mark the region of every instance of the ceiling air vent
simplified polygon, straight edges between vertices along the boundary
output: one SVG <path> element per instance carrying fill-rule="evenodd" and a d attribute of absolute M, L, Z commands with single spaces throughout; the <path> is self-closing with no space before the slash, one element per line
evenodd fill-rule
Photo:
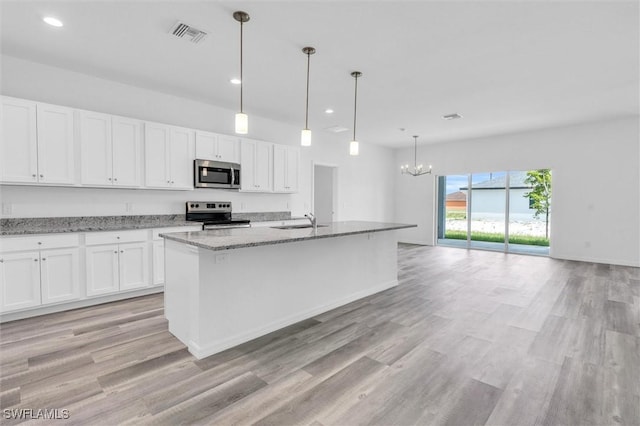
<path fill-rule="evenodd" d="M 179 21 L 171 28 L 170 33 L 175 36 L 186 40 L 196 44 L 203 40 L 207 35 L 207 33 L 201 30 L 197 29 L 182 22 Z"/>
<path fill-rule="evenodd" d="M 446 120 L 453 120 L 462 118 L 463 117 L 459 114 L 457 113 L 453 113 L 451 114 L 443 115 L 442 118 Z"/>
<path fill-rule="evenodd" d="M 349 130 L 348 128 L 336 125 L 337 126 L 335 126 L 324 128 L 324 130 L 335 133 L 339 133 L 344 132 Z"/>

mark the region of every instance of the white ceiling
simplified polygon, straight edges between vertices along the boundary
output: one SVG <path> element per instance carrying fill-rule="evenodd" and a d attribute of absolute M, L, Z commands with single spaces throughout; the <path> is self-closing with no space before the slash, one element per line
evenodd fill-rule
<path fill-rule="evenodd" d="M 334 125 L 353 127 L 353 70 L 360 70 L 358 109 L 358 140 L 395 147 L 412 145 L 411 135 L 420 134 L 420 144 L 511 132 L 639 113 L 639 23 L 638 2 L 444 1 L 262 1 L 82 1 L 2 1 L 2 53 L 238 110 L 239 88 L 228 81 L 239 73 L 239 25 L 232 17 L 233 10 L 246 10 L 252 18 L 245 26 L 245 111 L 303 126 L 306 60 L 301 48 L 310 44 L 318 51 L 311 59 L 310 126 L 315 132 Z M 167 34 L 178 19 L 210 33 L 198 46 Z M 60 18 L 66 26 L 56 30 L 40 20 L 48 15 Z M 441 115 L 457 112 L 465 118 L 446 122 Z M 328 106 L 336 111 L 331 117 L 323 112 Z"/>

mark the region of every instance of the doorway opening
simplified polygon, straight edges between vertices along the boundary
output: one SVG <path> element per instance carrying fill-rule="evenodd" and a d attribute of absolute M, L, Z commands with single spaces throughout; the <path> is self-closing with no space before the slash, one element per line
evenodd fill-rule
<path fill-rule="evenodd" d="M 318 223 L 329 223 L 337 221 L 337 187 L 338 169 L 336 165 L 321 164 L 315 163 L 313 167 L 313 204 L 312 209 Z"/>
<path fill-rule="evenodd" d="M 438 176 L 438 203 L 437 244 L 442 245 L 528 254 L 548 255 L 550 246 L 551 174 L 550 168 L 524 171 L 503 171 L 462 175 Z"/>

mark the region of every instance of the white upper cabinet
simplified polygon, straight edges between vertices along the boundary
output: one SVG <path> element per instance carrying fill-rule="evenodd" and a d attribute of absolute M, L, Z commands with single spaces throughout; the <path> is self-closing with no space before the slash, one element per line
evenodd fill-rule
<path fill-rule="evenodd" d="M 37 183 L 37 163 L 36 103 L 12 98 L 2 97 L 2 131 L 0 145 L 1 177 L 3 182 L 14 182 Z"/>
<path fill-rule="evenodd" d="M 135 120 L 87 111 L 80 111 L 80 129 L 82 168 L 81 182 L 85 185 L 135 187 L 141 187 L 141 171 L 142 167 L 141 148 L 141 122 Z"/>
<path fill-rule="evenodd" d="M 290 193 L 299 191 L 299 159 L 300 151 L 298 147 L 279 145 L 274 145 L 274 192 Z"/>
<path fill-rule="evenodd" d="M 178 189 L 193 189 L 194 147 L 194 130 L 190 129 L 175 127 L 171 126 L 169 159 L 170 167 L 171 187 Z"/>
<path fill-rule="evenodd" d="M 241 139 L 241 191 L 254 192 L 273 192 L 273 144 L 265 142 L 248 139 Z"/>
<path fill-rule="evenodd" d="M 215 133 L 196 131 L 196 158 L 200 159 L 226 162 L 239 163 L 240 157 L 240 145 L 239 138 L 235 137 L 215 134 Z"/>
<path fill-rule="evenodd" d="M 218 141 L 217 148 L 218 160 L 223 161 L 235 163 L 240 163 L 240 143 L 239 138 L 230 136 L 222 135 L 218 135 Z"/>
<path fill-rule="evenodd" d="M 87 185 L 112 185 L 112 146 L 111 123 L 111 116 L 109 115 L 86 111 L 80 111 L 79 115 L 80 125 L 81 166 L 81 183 Z"/>
<path fill-rule="evenodd" d="M 75 184 L 74 147 L 74 129 L 73 110 L 69 108 L 38 103 L 37 108 L 38 172 L 39 183 L 66 184 Z"/>
<path fill-rule="evenodd" d="M 154 123 L 145 123 L 145 186 L 152 188 L 179 189 L 193 189 L 193 161 L 195 157 L 194 141 L 195 135 L 195 130 Z"/>
<path fill-rule="evenodd" d="M 145 123 L 145 182 L 145 186 L 150 187 L 165 188 L 170 186 L 168 158 L 168 154 L 170 141 L 170 127 L 165 125 L 150 123 Z"/>
<path fill-rule="evenodd" d="M 112 155 L 113 185 L 125 187 L 138 187 L 142 185 L 142 145 L 141 141 L 142 129 L 142 122 L 122 117 L 113 116 L 112 121 Z"/>
<path fill-rule="evenodd" d="M 2 97 L 2 134 L 0 163 L 2 167 L 0 174 L 4 183 L 29 183 L 71 185 L 75 183 L 74 146 L 74 130 L 73 109 L 12 98 Z"/>

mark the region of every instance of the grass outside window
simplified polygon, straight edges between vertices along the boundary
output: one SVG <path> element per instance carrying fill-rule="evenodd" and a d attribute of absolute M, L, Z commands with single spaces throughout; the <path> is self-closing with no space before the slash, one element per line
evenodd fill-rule
<path fill-rule="evenodd" d="M 538 246 L 549 246 L 549 239 L 539 236 L 515 235 L 509 235 L 509 244 L 533 245 Z M 477 232 L 471 232 L 471 241 L 480 241 L 504 243 L 505 238 L 504 234 L 497 233 Z M 447 230 L 445 233 L 445 239 L 467 240 L 467 235 L 466 231 Z"/>

